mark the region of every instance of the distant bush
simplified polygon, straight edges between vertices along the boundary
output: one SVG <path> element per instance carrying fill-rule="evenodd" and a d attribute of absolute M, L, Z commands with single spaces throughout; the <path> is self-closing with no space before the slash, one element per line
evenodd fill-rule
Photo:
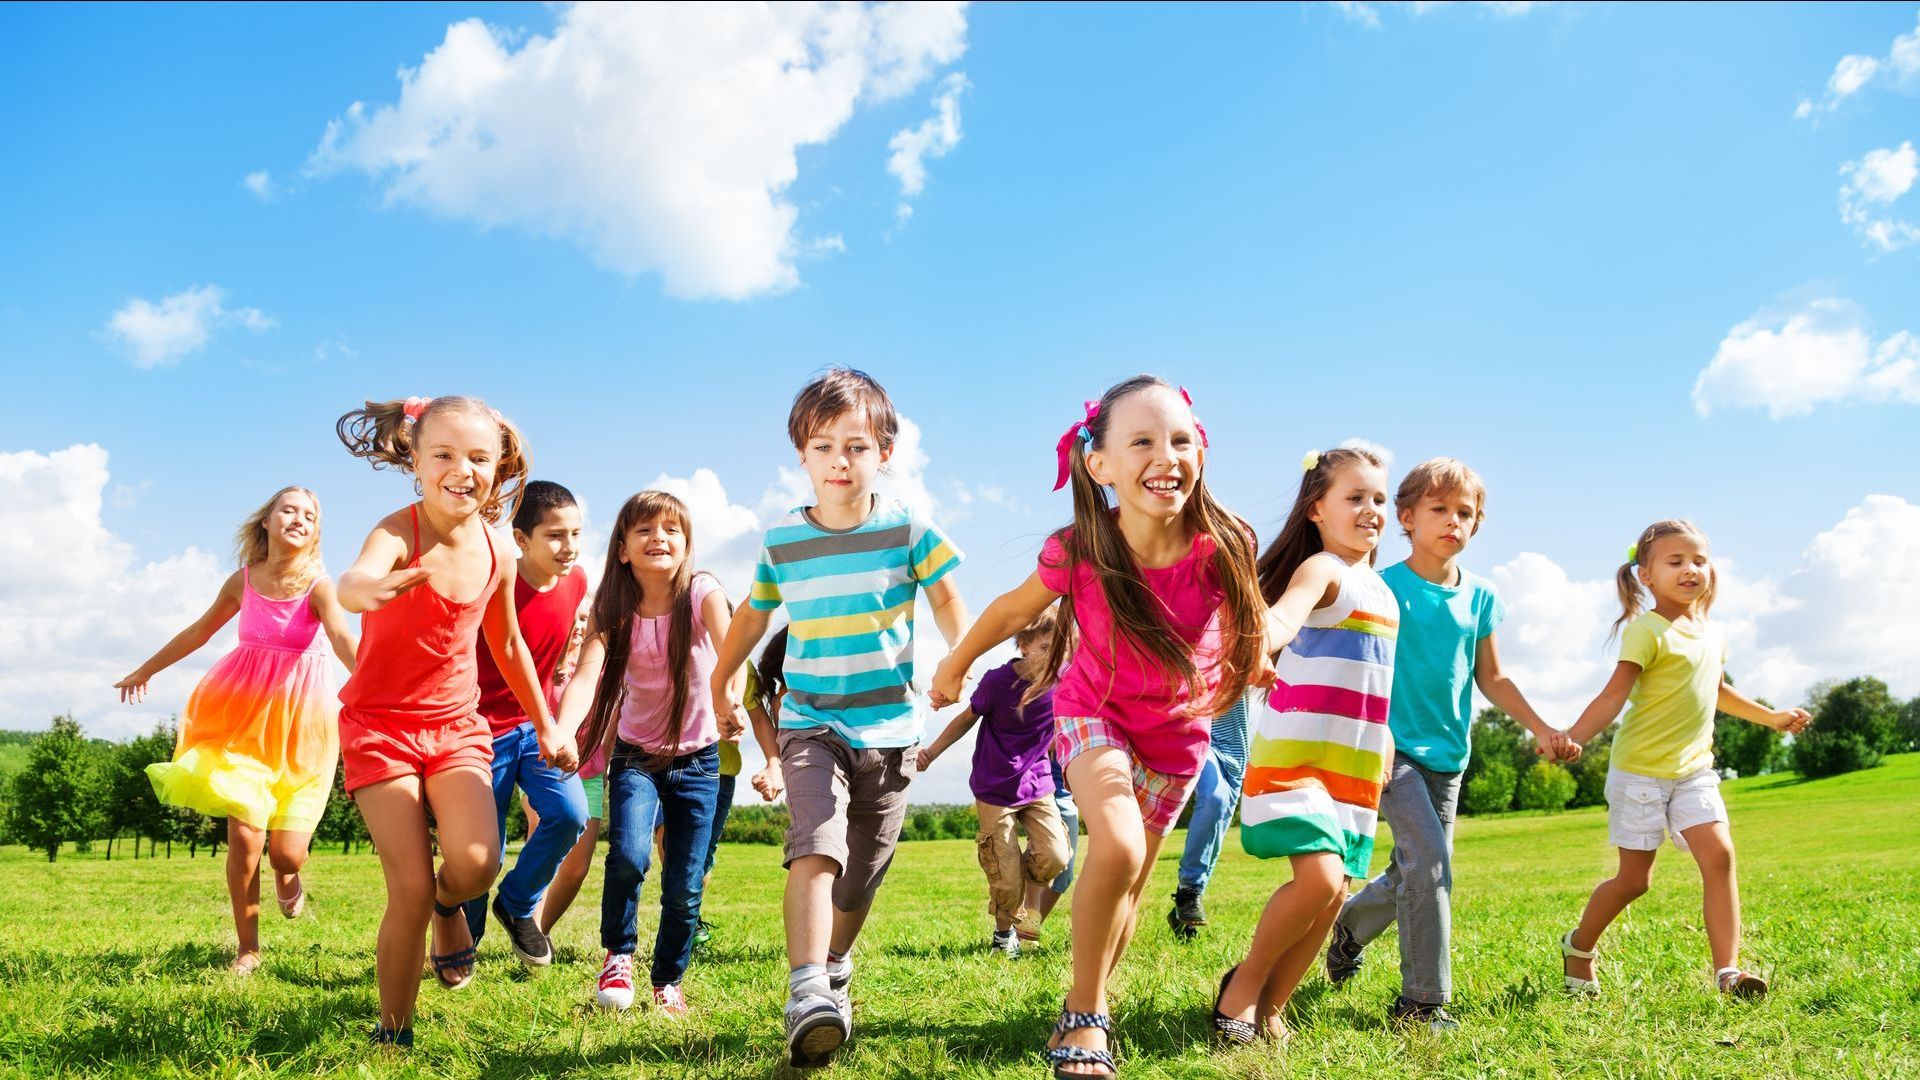
<path fill-rule="evenodd" d="M 1466 814 L 1487 814 L 1503 812 L 1511 808 L 1518 776 L 1512 766 L 1503 760 L 1495 760 L 1484 765 L 1475 776 L 1466 783 L 1462 806 Z"/>
<path fill-rule="evenodd" d="M 1818 778 L 1868 768 L 1878 764 L 1883 755 L 1898 746 L 1901 707 L 1881 680 L 1870 677 L 1858 677 L 1841 683 L 1816 685 L 1807 704 L 1814 717 L 1812 724 L 1793 741 L 1791 752 L 1793 768 L 1806 778 Z"/>
<path fill-rule="evenodd" d="M 970 839 L 977 835 L 978 821 L 976 806 L 970 804 L 936 804 L 911 807 L 901 835 L 902 840 Z"/>
<path fill-rule="evenodd" d="M 790 814 L 786 803 L 769 805 L 738 805 L 732 808 L 722 831 L 722 842 L 729 843 L 782 845 L 790 820 Z"/>
<path fill-rule="evenodd" d="M 1556 812 L 1565 808 L 1577 792 L 1577 784 L 1572 774 L 1565 768 L 1555 763 L 1538 761 L 1518 781 L 1515 799 L 1520 809 Z"/>
<path fill-rule="evenodd" d="M 1576 785 L 1575 793 L 1568 806 L 1572 808 L 1591 806 L 1602 806 L 1606 804 L 1605 785 L 1610 763 L 1611 731 L 1600 734 L 1586 744 L 1579 760 L 1562 766 L 1572 775 Z"/>

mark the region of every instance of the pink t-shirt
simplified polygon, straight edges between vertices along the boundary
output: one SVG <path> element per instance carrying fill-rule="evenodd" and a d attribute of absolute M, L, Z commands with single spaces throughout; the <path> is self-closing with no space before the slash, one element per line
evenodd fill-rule
<path fill-rule="evenodd" d="M 717 660 L 717 650 L 708 635 L 703 616 L 703 601 L 720 587 L 710 574 L 696 573 L 691 584 L 693 614 L 687 701 L 678 744 L 670 746 L 666 743 L 673 682 L 667 660 L 672 614 L 649 618 L 636 616 L 632 625 L 629 654 L 625 675 L 625 692 L 617 722 L 618 739 L 654 754 L 687 754 L 718 742 L 719 735 L 708 688 Z"/>
<path fill-rule="evenodd" d="M 1187 557 L 1167 568 L 1140 568 L 1150 592 L 1161 601 L 1172 629 L 1189 648 L 1201 675 L 1203 691 L 1197 701 L 1178 673 L 1164 671 L 1158 661 L 1117 630 L 1095 570 L 1084 564 L 1067 567 L 1066 548 L 1058 535 L 1048 538 L 1039 558 L 1039 578 L 1048 589 L 1071 596 L 1080 639 L 1054 690 L 1054 716 L 1060 720 L 1098 717 L 1121 729 L 1137 756 L 1150 770 L 1185 777 L 1200 772 L 1208 745 L 1210 718 L 1205 712 L 1219 683 L 1218 658 L 1220 638 L 1217 615 L 1225 596 L 1211 561 L 1217 546 L 1210 535 L 1197 533 Z"/>

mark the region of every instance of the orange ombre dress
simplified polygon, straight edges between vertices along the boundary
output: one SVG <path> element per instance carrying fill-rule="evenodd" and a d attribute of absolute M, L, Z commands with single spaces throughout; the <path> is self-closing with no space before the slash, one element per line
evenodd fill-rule
<path fill-rule="evenodd" d="M 337 710 L 326 637 L 310 606 L 311 589 L 287 600 L 271 600 L 255 591 L 244 568 L 238 646 L 216 663 L 195 688 L 187 703 L 172 761 L 148 766 L 146 771 L 160 801 L 213 816 L 234 818 L 256 829 L 312 832 L 322 818 L 339 757 Z"/>

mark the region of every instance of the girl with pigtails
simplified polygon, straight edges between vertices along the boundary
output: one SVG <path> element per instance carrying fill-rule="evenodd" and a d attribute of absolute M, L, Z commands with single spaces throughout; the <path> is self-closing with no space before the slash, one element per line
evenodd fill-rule
<path fill-rule="evenodd" d="M 968 669 L 981 654 L 1026 627 L 1048 604 L 1062 603 L 1054 644 L 1028 695 L 1052 689 L 1056 727 L 1054 749 L 1090 835 L 1072 915 L 1073 984 L 1045 1052 L 1056 1077 L 1114 1076 L 1106 985 L 1133 932 L 1137 908 L 1156 856 L 1202 768 L 1209 741 L 1209 720 L 1237 698 L 1261 671 L 1266 611 L 1256 582 L 1252 529 L 1214 500 L 1203 481 L 1207 441 L 1185 391 L 1143 374 L 1111 387 L 1060 440 L 1057 490 L 1071 482 L 1074 522 L 1050 536 L 1029 579 L 991 604 L 935 674 L 932 697 L 936 708 L 959 701 Z M 1070 658 L 1062 657 L 1069 634 L 1079 639 Z"/>
<path fill-rule="evenodd" d="M 523 440 L 515 426 L 476 398 L 448 396 L 370 403 L 341 417 L 336 430 L 352 455 L 412 474 L 419 500 L 385 517 L 372 531 L 338 588 L 341 605 L 364 616 L 356 669 L 341 691 L 340 733 L 347 791 L 359 806 L 381 860 L 388 900 L 378 936 L 376 963 L 381 1015 L 372 1036 L 376 1043 L 410 1046 L 425 934 L 432 925 L 434 973 L 443 986 L 457 990 L 471 982 L 474 958 L 471 934 L 460 905 L 491 887 L 501 856 L 491 783 L 491 732 L 478 710 L 476 643 L 483 636 L 499 670 L 534 726 L 543 759 L 566 771 L 577 766 L 570 738 L 556 727 L 516 619 L 512 589 L 498 587 L 515 572 L 511 553 L 495 543 L 488 528 L 513 507 L 529 468 Z M 428 819 L 430 811 L 442 859 L 436 873 Z"/>

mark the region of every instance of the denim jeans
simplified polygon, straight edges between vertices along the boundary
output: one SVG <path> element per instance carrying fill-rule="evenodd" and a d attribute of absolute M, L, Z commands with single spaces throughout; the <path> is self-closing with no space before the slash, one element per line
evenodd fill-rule
<path fill-rule="evenodd" d="M 513 917 L 530 917 L 560 865 L 584 829 L 587 819 L 586 797 L 580 779 L 553 768 L 541 760 L 538 743 L 530 720 L 493 739 L 492 784 L 503 853 L 505 826 L 515 786 L 520 787 L 540 821 L 498 887 L 503 906 Z M 476 944 L 484 934 L 489 895 L 485 893 L 463 905 Z"/>
<path fill-rule="evenodd" d="M 711 873 L 714 866 L 725 823 L 729 817 L 738 779 L 737 775 L 722 775 L 719 779 L 716 807 L 704 864 L 703 878 Z"/>
<path fill-rule="evenodd" d="M 1380 811 L 1392 830 L 1393 844 L 1387 869 L 1344 905 L 1339 920 L 1363 947 L 1397 921 L 1401 961 L 1402 997 L 1426 1004 L 1446 1004 L 1451 998 L 1450 945 L 1450 908 L 1452 835 L 1462 774 L 1433 772 L 1396 752 L 1390 779 L 1381 796 Z"/>
<path fill-rule="evenodd" d="M 1059 812 L 1067 842 L 1067 856 L 1065 866 L 1049 885 L 1050 890 L 1057 895 L 1064 895 L 1069 889 L 1074 877 L 1074 863 L 1077 852 L 1077 841 L 1080 823 L 1076 804 L 1066 784 L 1065 778 L 1058 762 L 1051 762 L 1055 789 L 1054 796 L 1056 808 Z"/>
<path fill-rule="evenodd" d="M 632 954 L 637 948 L 637 912 L 641 887 L 651 861 L 655 822 L 664 824 L 664 865 L 660 876 L 661 910 L 651 964 L 651 984 L 658 987 L 680 984 L 691 957 L 693 935 L 699 920 L 703 877 L 719 792 L 719 755 L 715 745 L 668 760 L 649 759 L 637 748 L 622 742 L 615 745 L 606 776 L 608 840 L 601 919 L 601 943 L 607 951 Z"/>
<path fill-rule="evenodd" d="M 1192 794 L 1193 806 L 1183 855 L 1179 864 L 1177 881 L 1179 886 L 1204 892 L 1223 850 L 1240 797 L 1244 764 L 1210 746 L 1201 774 Z"/>

